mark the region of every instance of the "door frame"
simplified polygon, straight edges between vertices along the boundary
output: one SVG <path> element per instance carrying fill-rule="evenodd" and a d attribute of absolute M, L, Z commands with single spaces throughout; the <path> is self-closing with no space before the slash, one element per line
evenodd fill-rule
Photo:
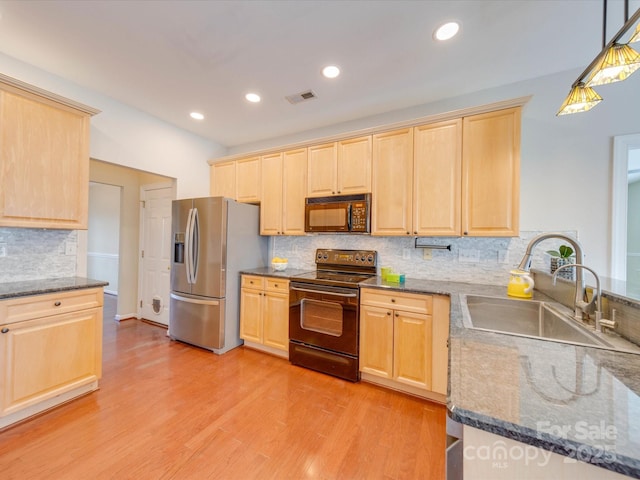
<path fill-rule="evenodd" d="M 145 233 L 144 224 L 145 226 L 145 212 L 144 203 L 145 195 L 147 191 L 167 188 L 171 188 L 171 198 L 176 200 L 176 181 L 159 182 L 140 186 L 139 219 L 139 237 L 138 260 L 138 297 L 136 305 L 137 312 L 136 312 L 138 320 L 142 318 L 142 308 L 140 305 L 141 296 L 144 291 L 144 261 L 141 254 L 144 243 Z"/>
<path fill-rule="evenodd" d="M 633 149 L 640 149 L 640 133 L 634 134 L 615 136 L 613 144 L 612 203 L 611 246 L 611 278 L 626 281 L 627 273 L 626 269 L 627 261 L 627 238 L 628 184 L 628 163 L 629 151 Z"/>

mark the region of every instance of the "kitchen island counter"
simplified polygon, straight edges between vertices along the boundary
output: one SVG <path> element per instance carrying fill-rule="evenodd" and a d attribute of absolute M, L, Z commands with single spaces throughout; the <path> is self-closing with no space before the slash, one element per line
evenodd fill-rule
<path fill-rule="evenodd" d="M 418 293 L 449 295 L 451 303 L 449 358 L 449 380 L 447 401 L 450 418 L 463 424 L 636 478 L 640 477 L 640 355 L 552 341 L 464 328 L 460 294 L 473 294 L 506 297 L 506 287 L 453 282 L 410 279 L 401 284 L 390 284 L 377 277 L 362 283 L 363 287 Z M 548 300 L 546 296 L 536 293 L 535 299 Z"/>
<path fill-rule="evenodd" d="M 81 277 L 60 277 L 58 278 L 52 278 L 24 281 L 0 283 L 0 300 L 8 299 L 18 297 L 51 293 L 74 290 L 108 286 L 108 282 Z"/>

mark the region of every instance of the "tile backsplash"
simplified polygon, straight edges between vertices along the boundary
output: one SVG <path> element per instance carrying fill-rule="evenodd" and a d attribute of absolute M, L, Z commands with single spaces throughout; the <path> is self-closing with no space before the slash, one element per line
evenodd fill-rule
<path fill-rule="evenodd" d="M 73 230 L 35 229 L 23 228 L 0 228 L 0 282 L 26 281 L 47 278 L 76 276 L 76 267 L 77 231 Z"/>
<path fill-rule="evenodd" d="M 509 279 L 509 271 L 517 267 L 531 238 L 543 232 L 539 231 L 528 231 L 515 238 L 442 237 L 420 238 L 420 243 L 446 246 L 451 245 L 451 250 L 431 250 L 431 259 L 424 259 L 423 248 L 415 248 L 415 237 L 380 237 L 365 235 L 331 235 L 285 236 L 273 237 L 271 256 L 287 257 L 291 268 L 310 270 L 315 269 L 314 254 L 316 248 L 357 249 L 376 250 L 378 254 L 378 266 L 390 266 L 395 272 L 403 273 L 408 277 L 461 282 L 506 285 Z M 563 243 L 561 240 L 549 239 L 535 249 L 532 267 L 548 271 L 549 267 L 549 257 L 544 251 L 556 248 Z M 578 238 L 575 230 L 563 233 Z"/>

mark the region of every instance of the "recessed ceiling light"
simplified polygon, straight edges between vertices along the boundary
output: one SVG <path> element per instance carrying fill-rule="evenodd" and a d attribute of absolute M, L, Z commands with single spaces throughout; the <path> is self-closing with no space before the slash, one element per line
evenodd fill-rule
<path fill-rule="evenodd" d="M 434 31 L 433 38 L 440 41 L 448 40 L 455 36 L 458 33 L 460 26 L 457 22 L 449 22 L 444 24 L 439 27 Z"/>
<path fill-rule="evenodd" d="M 340 75 L 340 70 L 337 66 L 331 65 L 323 68 L 322 73 L 326 78 L 335 78 Z"/>
<path fill-rule="evenodd" d="M 261 98 L 258 94 L 252 93 L 247 93 L 245 96 L 246 100 L 247 100 L 250 102 L 255 103 L 260 102 Z"/>
<path fill-rule="evenodd" d="M 198 120 L 202 120 L 204 119 L 204 115 L 202 113 L 196 112 L 191 112 L 190 115 L 191 118 Z"/>

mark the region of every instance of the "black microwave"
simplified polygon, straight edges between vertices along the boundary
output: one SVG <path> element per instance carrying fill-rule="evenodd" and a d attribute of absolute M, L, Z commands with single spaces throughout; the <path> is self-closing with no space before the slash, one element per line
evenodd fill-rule
<path fill-rule="evenodd" d="M 359 194 L 325 197 L 311 197 L 305 199 L 305 232 L 312 233 L 370 233 L 370 216 L 371 194 Z"/>

